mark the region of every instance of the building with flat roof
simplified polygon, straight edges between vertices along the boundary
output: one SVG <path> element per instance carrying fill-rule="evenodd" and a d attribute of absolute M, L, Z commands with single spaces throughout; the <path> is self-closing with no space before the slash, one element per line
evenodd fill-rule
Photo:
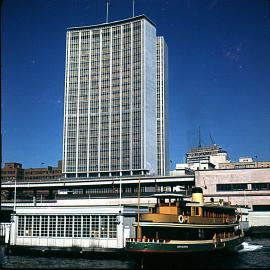
<path fill-rule="evenodd" d="M 194 148 L 193 148 L 188 152 L 186 154 L 186 162 L 188 165 L 188 167 L 194 170 L 206 169 L 215 167 L 214 168 L 218 169 L 220 163 L 224 163 L 229 162 L 228 160 L 228 156 L 227 152 L 217 145 L 215 144 L 214 144 L 210 146 L 202 146 Z M 204 164 L 203 166 L 201 165 Z"/>
<path fill-rule="evenodd" d="M 201 146 L 193 148 L 190 149 L 186 154 L 186 163 L 182 163 L 176 164 L 176 166 L 175 170 L 171 171 L 170 170 L 170 175 L 181 175 L 182 171 L 189 170 L 195 171 L 196 170 L 209 170 L 218 169 L 221 162 L 225 164 L 229 163 L 228 156 L 227 152 L 217 145 L 215 144 L 214 144 L 210 146 Z"/>
<path fill-rule="evenodd" d="M 270 226 L 270 168 L 243 168 L 239 169 L 229 169 L 207 170 L 199 170 L 195 171 L 195 185 L 201 187 L 205 187 L 204 192 L 205 201 L 210 201 L 211 197 L 215 200 L 223 199 L 225 201 L 230 201 L 233 205 L 237 205 L 243 207 L 250 207 L 249 218 L 250 226 L 263 226 L 267 225 Z"/>
<path fill-rule="evenodd" d="M 220 169 L 236 169 L 253 168 L 270 168 L 270 161 L 257 161 L 250 157 L 241 157 L 238 162 L 230 162 L 220 163 L 219 166 Z"/>
<path fill-rule="evenodd" d="M 85 199 L 87 200 L 95 198 L 116 198 L 120 196 L 128 200 L 133 198 L 137 203 L 138 197 L 138 191 L 140 186 L 140 198 L 148 201 L 151 196 L 155 193 L 167 191 L 173 192 L 171 191 L 179 190 L 179 186 L 189 189 L 194 185 L 194 174 L 184 174 L 176 176 L 151 176 L 147 175 L 139 177 L 137 176 L 116 177 L 95 179 L 91 178 L 71 178 L 67 179 L 65 178 L 50 180 L 21 182 L 13 183 L 8 182 L 2 183 L 2 203 L 4 202 L 13 204 L 15 195 L 14 192 L 16 186 L 16 194 L 17 204 L 20 202 L 33 204 L 32 203 L 43 201 L 49 201 L 61 198 L 66 199 Z"/>
<path fill-rule="evenodd" d="M 31 250 L 38 251 L 47 252 L 51 250 L 58 251 L 71 251 L 80 253 L 91 252 L 116 252 L 125 248 L 126 238 L 135 237 L 135 229 L 132 225 L 136 220 L 138 209 L 138 205 L 109 205 L 105 204 L 101 205 L 71 205 L 60 205 L 56 202 L 49 207 L 45 206 L 17 206 L 16 213 L 12 216 L 13 220 L 10 224 L 10 232 L 7 236 L 6 242 L 11 249 Z M 140 213 L 147 213 L 147 207 L 140 207 Z"/>
<path fill-rule="evenodd" d="M 57 165 L 56 167 L 52 166 L 46 166 L 38 168 L 23 168 L 22 164 L 20 163 L 13 162 L 5 163 L 4 168 L 2 168 L 2 181 L 4 182 L 9 181 L 13 182 L 16 180 L 17 182 L 24 181 L 33 181 L 37 180 L 41 181 L 41 180 L 45 181 L 49 179 L 49 180 L 58 179 L 62 176 L 62 161 L 60 160 Z"/>
<path fill-rule="evenodd" d="M 157 40 L 155 24 L 145 16 L 142 15 L 120 21 L 90 26 L 68 28 L 66 42 L 65 90 L 63 149 L 63 173 L 66 178 L 73 177 L 94 177 L 136 175 L 166 173 L 164 157 L 166 152 L 163 146 L 157 147 L 157 139 L 161 145 L 166 143 L 164 124 L 166 118 L 162 115 L 166 111 L 162 103 L 165 102 L 166 78 L 166 69 L 162 67 L 167 62 L 163 59 L 167 55 L 163 38 Z M 158 63 L 159 70 L 157 73 L 157 58 L 161 60 Z M 157 138 L 157 131 L 160 131 L 161 136 Z M 160 103 L 157 107 L 157 97 Z M 157 84 L 157 75 L 160 80 Z M 157 87 L 159 91 L 157 96 Z"/>
<path fill-rule="evenodd" d="M 49 179 L 60 179 L 58 178 L 62 177 L 62 161 L 58 161 L 58 165 L 57 167 L 49 166 L 37 168 L 25 168 L 24 171 L 24 179 L 25 181 L 38 180 L 43 180 L 45 181 Z"/>
<path fill-rule="evenodd" d="M 4 181 L 14 181 L 15 179 L 22 180 L 24 177 L 24 170 L 21 163 L 13 162 L 7 162 L 9 163 L 5 163 L 4 168 L 1 168 L 1 180 Z"/>

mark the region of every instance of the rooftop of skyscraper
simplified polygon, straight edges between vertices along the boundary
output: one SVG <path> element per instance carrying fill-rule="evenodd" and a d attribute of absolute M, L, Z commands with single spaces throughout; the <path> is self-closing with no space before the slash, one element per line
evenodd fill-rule
<path fill-rule="evenodd" d="M 130 22 L 141 19 L 145 19 L 153 25 L 155 26 L 155 23 L 151 20 L 145 15 L 144 14 L 142 15 L 136 16 L 124 19 L 123 20 L 119 20 L 111 22 L 107 22 L 99 24 L 87 26 L 72 27 L 68 27 L 67 30 L 85 29 L 91 29 L 100 27 L 104 27 L 111 26 L 121 23 L 121 24 Z"/>

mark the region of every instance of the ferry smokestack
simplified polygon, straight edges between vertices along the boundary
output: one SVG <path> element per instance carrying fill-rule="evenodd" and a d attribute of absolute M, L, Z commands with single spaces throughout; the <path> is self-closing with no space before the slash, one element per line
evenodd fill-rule
<path fill-rule="evenodd" d="M 202 188 L 198 187 L 194 187 L 193 189 L 192 187 L 192 201 L 194 202 L 203 203 L 204 201 L 203 194 L 203 192 Z"/>

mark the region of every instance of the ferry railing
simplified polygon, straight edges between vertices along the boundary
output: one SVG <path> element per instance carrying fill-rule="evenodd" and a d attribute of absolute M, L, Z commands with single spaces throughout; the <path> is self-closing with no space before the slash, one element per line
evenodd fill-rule
<path fill-rule="evenodd" d="M 148 238 L 142 237 L 144 238 L 126 238 L 126 242 L 135 242 L 150 243 L 167 243 L 171 240 L 164 239 Z"/>
<path fill-rule="evenodd" d="M 151 243 L 167 243 L 171 240 L 166 239 L 162 239 L 152 238 L 143 237 L 141 238 L 126 238 L 126 242 L 134 242 Z M 223 232 L 225 233 L 221 233 L 215 234 L 212 240 L 213 240 L 213 243 L 217 243 L 225 239 L 231 238 L 236 236 L 240 234 L 238 234 L 234 232 Z M 212 239 L 207 239 L 210 240 Z M 206 238 L 205 240 L 207 240 Z"/>

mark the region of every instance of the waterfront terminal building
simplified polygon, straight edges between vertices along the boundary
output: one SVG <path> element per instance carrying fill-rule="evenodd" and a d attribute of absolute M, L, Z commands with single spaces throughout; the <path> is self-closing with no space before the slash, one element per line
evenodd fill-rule
<path fill-rule="evenodd" d="M 207 170 L 199 170 L 195 171 L 195 185 L 204 187 L 204 195 L 205 199 L 210 201 L 210 197 L 216 200 L 222 199 L 225 201 L 231 201 L 231 204 L 249 208 L 249 227 L 258 226 L 270 226 L 270 168 L 241 168 L 237 169 L 229 169 Z"/>
<path fill-rule="evenodd" d="M 86 252 L 115 252 L 123 250 L 127 238 L 135 237 L 135 229 L 132 225 L 137 215 L 137 206 L 106 205 L 92 206 L 87 205 L 73 206 L 62 206 L 55 203 L 49 207 L 45 206 L 39 206 L 37 211 L 37 206 L 17 207 L 16 214 L 12 216 L 13 221 L 7 229 L 6 237 L 12 250 L 27 250 L 47 252 L 54 251 L 70 251 L 83 253 Z M 140 212 L 146 212 L 147 208 L 141 207 Z"/>

